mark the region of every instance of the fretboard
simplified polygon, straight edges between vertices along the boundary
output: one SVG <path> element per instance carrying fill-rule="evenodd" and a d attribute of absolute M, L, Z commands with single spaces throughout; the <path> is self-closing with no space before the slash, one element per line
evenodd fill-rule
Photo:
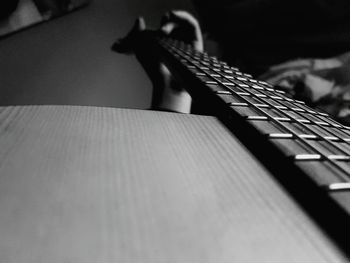
<path fill-rule="evenodd" d="M 260 138 L 248 138 L 253 141 L 260 140 L 262 136 L 287 159 L 310 176 L 316 184 L 329 191 L 340 191 L 350 190 L 350 128 L 335 121 L 327 114 L 309 107 L 302 101 L 296 100 L 287 96 L 284 91 L 276 89 L 268 83 L 254 79 L 251 75 L 240 72 L 237 68 L 229 66 L 228 64 L 208 55 L 194 50 L 190 46 L 178 41 L 170 39 L 157 39 L 157 48 L 164 62 L 171 70 L 174 75 L 186 80 L 186 87 L 192 96 L 203 103 L 208 109 L 226 119 L 226 123 L 230 121 L 230 126 L 237 130 L 246 128 L 242 126 L 242 119 L 247 127 L 256 131 Z M 254 133 L 247 133 L 247 136 L 255 136 Z M 259 146 L 260 141 L 255 145 Z"/>

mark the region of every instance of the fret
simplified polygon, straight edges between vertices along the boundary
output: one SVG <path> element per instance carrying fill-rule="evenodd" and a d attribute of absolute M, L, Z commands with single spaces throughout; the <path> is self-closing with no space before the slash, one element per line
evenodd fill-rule
<path fill-rule="evenodd" d="M 257 83 L 257 80 L 253 79 L 249 79 L 248 81 L 252 83 Z"/>
<path fill-rule="evenodd" d="M 302 123 L 307 124 L 311 123 L 309 120 L 305 119 L 298 119 L 298 121 Z"/>
<path fill-rule="evenodd" d="M 225 85 L 235 87 L 236 85 L 230 82 L 223 82 Z"/>
<path fill-rule="evenodd" d="M 255 89 L 262 90 L 264 90 L 264 88 L 260 86 L 256 85 L 252 85 L 251 87 Z M 250 86 L 248 85 L 247 85 L 248 87 Z"/>
<path fill-rule="evenodd" d="M 248 78 L 248 80 L 252 78 L 253 78 L 253 76 L 247 73 L 243 73 L 243 77 L 244 76 Z"/>
<path fill-rule="evenodd" d="M 261 103 L 259 104 L 254 104 L 254 106 L 261 108 L 269 108 L 269 105 Z"/>
<path fill-rule="evenodd" d="M 338 137 L 332 136 L 323 136 L 324 139 L 332 140 L 337 141 L 343 139 Z M 347 142 L 346 140 L 345 142 Z"/>
<path fill-rule="evenodd" d="M 219 90 L 214 92 L 216 94 L 222 94 L 231 95 L 232 93 L 228 91 Z"/>
<path fill-rule="evenodd" d="M 297 161 L 304 161 L 321 160 L 322 158 L 322 156 L 318 154 L 298 154 L 294 156 L 294 159 Z"/>
<path fill-rule="evenodd" d="M 320 139 L 320 137 L 312 134 L 301 134 L 299 135 L 301 138 L 308 139 L 316 139 L 314 140 L 319 139 Z"/>
<path fill-rule="evenodd" d="M 247 78 L 243 77 L 236 77 L 237 80 L 242 81 L 247 81 Z M 263 88 L 262 87 L 262 89 L 263 89 Z"/>
<path fill-rule="evenodd" d="M 249 120 L 267 120 L 270 119 L 266 116 L 247 116 L 246 119 Z"/>
<path fill-rule="evenodd" d="M 321 126 L 328 126 L 330 125 L 326 122 L 320 121 L 315 121 L 314 123 Z"/>
<path fill-rule="evenodd" d="M 269 87 L 272 88 L 274 87 L 270 84 L 264 81 L 260 80 L 258 80 L 258 83 Z"/>
<path fill-rule="evenodd" d="M 341 161 L 349 161 L 350 159 L 350 157 L 349 156 L 341 155 L 329 155 L 328 158 L 329 159 Z"/>
<path fill-rule="evenodd" d="M 230 102 L 229 105 L 233 107 L 241 106 L 244 107 L 249 105 L 247 103 L 237 102 Z"/>
<path fill-rule="evenodd" d="M 292 120 L 290 118 L 284 117 L 274 117 L 274 119 L 282 122 L 289 122 Z"/>
<path fill-rule="evenodd" d="M 275 92 L 282 94 L 286 94 L 286 92 L 282 90 L 275 89 Z M 271 91 L 270 88 L 269 90 Z"/>
<path fill-rule="evenodd" d="M 204 82 L 206 83 L 204 84 L 214 84 L 215 85 L 219 83 L 217 81 L 213 81 L 209 80 Z"/>
<path fill-rule="evenodd" d="M 350 183 L 333 183 L 327 186 L 327 190 L 330 191 L 334 192 L 337 191 L 341 191 L 350 190 Z"/>
<path fill-rule="evenodd" d="M 294 151 L 293 157 L 295 161 L 303 161 L 303 163 L 309 161 L 325 161 L 340 172 L 336 174 L 344 183 L 349 181 L 349 166 L 339 165 L 346 163 L 350 160 L 348 153 L 342 145 L 334 143 L 338 141 L 348 144 L 349 140 L 344 136 L 340 137 L 339 133 L 346 135 L 350 130 L 333 122 L 328 120 L 328 115 L 311 109 L 304 102 L 292 99 L 284 96 L 285 92 L 275 89 L 269 84 L 262 81 L 252 80 L 250 75 L 244 74 L 235 68 L 229 68 L 215 58 L 211 58 L 206 55 L 193 54 L 191 49 L 184 51 L 180 48 L 169 45 L 166 41 L 160 42 L 167 50 L 183 59 L 181 61 L 185 67 L 196 73 L 196 76 L 210 88 L 215 93 L 231 108 L 246 118 L 249 123 L 256 127 L 267 121 L 269 125 L 273 124 L 279 131 L 267 134 L 269 139 L 277 145 L 284 141 L 292 141 L 294 146 L 295 142 L 302 148 L 306 147 L 307 153 L 300 153 L 303 151 Z M 347 132 L 341 131 L 337 133 L 324 128 L 332 126 L 334 128 L 347 129 Z M 208 63 L 214 64 L 215 68 L 210 69 Z M 203 62 L 203 57 L 207 60 Z"/>
<path fill-rule="evenodd" d="M 289 133 L 272 133 L 268 134 L 268 137 L 272 139 L 287 139 L 285 138 L 292 139 L 294 137 L 293 134 Z"/>
<path fill-rule="evenodd" d="M 259 98 L 267 98 L 267 95 L 255 92 L 251 92 L 250 94 Z"/>

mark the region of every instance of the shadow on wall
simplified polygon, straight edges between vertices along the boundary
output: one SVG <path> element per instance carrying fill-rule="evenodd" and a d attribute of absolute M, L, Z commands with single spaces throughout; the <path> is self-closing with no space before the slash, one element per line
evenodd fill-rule
<path fill-rule="evenodd" d="M 87 4 L 88 0 L 2 0 L 0 3 L 0 37 L 20 30 L 26 27 L 34 25 L 51 19 L 65 14 Z"/>

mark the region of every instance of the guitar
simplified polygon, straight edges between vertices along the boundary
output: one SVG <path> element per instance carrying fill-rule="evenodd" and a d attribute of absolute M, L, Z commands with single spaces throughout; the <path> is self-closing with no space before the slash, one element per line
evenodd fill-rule
<path fill-rule="evenodd" d="M 231 132 L 241 140 L 244 144 L 273 174 L 305 209 L 348 254 L 350 250 L 348 236 L 344 230 L 350 221 L 350 128 L 334 120 L 326 113 L 311 108 L 302 101 L 291 98 L 283 91 L 263 81 L 256 80 L 250 75 L 244 73 L 222 61 L 205 53 L 197 52 L 189 45 L 177 40 L 144 34 L 139 41 L 147 44 L 151 52 L 156 53 L 174 76 L 182 79 L 187 83 L 186 87 L 194 100 L 213 115 L 219 118 Z"/>
<path fill-rule="evenodd" d="M 349 193 L 345 183 L 338 174 L 346 178 L 347 174 L 332 164 L 347 166 L 346 155 L 333 153 L 333 157 L 319 149 L 329 142 L 347 148 L 347 128 L 335 122 L 325 114 L 314 111 L 301 102 L 289 98 L 266 83 L 260 82 L 216 59 L 194 51 L 189 47 L 174 40 L 146 37 L 152 52 L 157 52 L 173 73 L 188 81 L 192 96 L 218 117 L 98 107 L 74 106 L 13 106 L 0 108 L 0 262 L 127 262 L 189 262 L 193 263 L 232 262 L 328 262 L 349 262 L 349 238 L 347 234 Z M 340 133 L 336 140 L 329 135 L 313 132 L 317 128 Z M 329 137 L 323 139 L 309 135 Z"/>

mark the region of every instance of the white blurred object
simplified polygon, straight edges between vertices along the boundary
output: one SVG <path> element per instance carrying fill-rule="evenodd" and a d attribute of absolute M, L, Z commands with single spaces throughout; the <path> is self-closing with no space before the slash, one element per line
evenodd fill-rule
<path fill-rule="evenodd" d="M 34 24 L 42 21 L 44 19 L 43 18 L 36 6 L 32 1 L 33 0 L 20 0 L 17 9 L 12 13 L 8 19 L 4 21 L 0 21 L 0 35 L 1 35 L 15 31 L 20 29 L 26 26 Z"/>
<path fill-rule="evenodd" d="M 12 29 L 16 30 L 29 25 L 42 21 L 42 17 L 40 13 L 35 5 L 32 1 L 33 0 L 20 0 L 17 8 L 15 12 L 10 16 L 9 23 Z"/>

